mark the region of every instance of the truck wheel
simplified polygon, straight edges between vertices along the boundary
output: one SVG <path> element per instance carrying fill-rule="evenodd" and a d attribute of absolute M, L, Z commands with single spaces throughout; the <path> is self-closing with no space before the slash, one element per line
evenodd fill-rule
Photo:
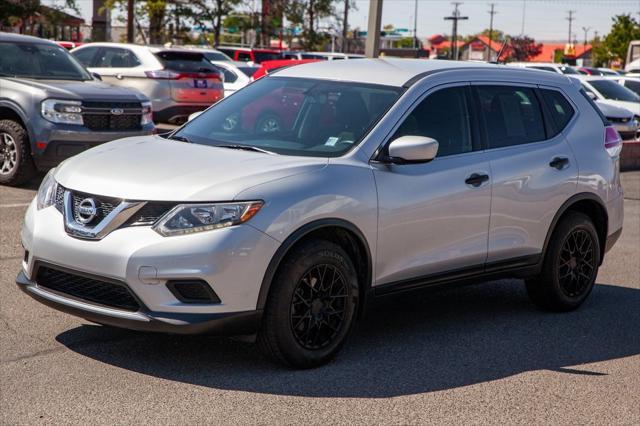
<path fill-rule="evenodd" d="M 600 256 L 600 247 L 597 232 L 590 218 L 582 213 L 572 212 L 561 220 L 551 237 L 540 276 L 526 280 L 526 287 L 531 300 L 538 306 L 544 309 L 559 312 L 573 310 L 580 306 L 589 295 L 594 285 L 597 275 Z"/>
<path fill-rule="evenodd" d="M 18 122 L 8 119 L 0 120 L 0 184 L 15 186 L 23 184 L 31 180 L 35 173 L 35 168 L 30 153 L 30 149 L 28 137 L 25 129 Z"/>
<path fill-rule="evenodd" d="M 337 354 L 345 342 L 354 322 L 358 298 L 358 286 L 357 275 L 351 259 L 339 245 L 323 240 L 310 240 L 296 247 L 283 261 L 274 279 L 266 306 L 261 329 L 258 335 L 258 344 L 267 357 L 277 362 L 293 368 L 311 368 L 327 363 Z"/>

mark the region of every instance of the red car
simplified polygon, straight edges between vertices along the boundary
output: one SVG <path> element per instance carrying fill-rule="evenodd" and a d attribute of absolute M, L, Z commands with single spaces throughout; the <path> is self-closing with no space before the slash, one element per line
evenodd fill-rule
<path fill-rule="evenodd" d="M 280 58 L 281 53 L 278 49 L 255 48 L 229 47 L 230 46 L 220 46 L 215 48 L 226 54 L 234 61 L 259 63 Z"/>
<path fill-rule="evenodd" d="M 261 67 L 252 75 L 252 80 L 256 80 L 276 70 L 287 67 L 301 64 L 322 61 L 319 59 L 303 59 L 299 60 L 283 59 L 278 60 L 273 60 L 265 61 L 261 63 Z"/>
<path fill-rule="evenodd" d="M 71 50 L 84 44 L 85 43 L 80 42 L 62 41 L 56 41 L 55 43 L 64 48 L 68 50 Z"/>

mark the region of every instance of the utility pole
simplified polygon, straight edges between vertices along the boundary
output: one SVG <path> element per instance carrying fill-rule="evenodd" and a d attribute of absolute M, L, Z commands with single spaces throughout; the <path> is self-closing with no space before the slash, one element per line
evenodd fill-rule
<path fill-rule="evenodd" d="M 522 16 L 521 25 L 521 31 L 520 36 L 522 36 L 524 35 L 525 27 L 526 9 L 526 0 L 523 0 Z"/>
<path fill-rule="evenodd" d="M 589 32 L 591 28 L 589 27 L 584 27 L 583 25 L 582 29 L 584 33 L 584 40 L 583 49 L 583 53 L 586 52 L 586 49 L 588 41 L 588 32 Z"/>
<path fill-rule="evenodd" d="M 416 49 L 418 48 L 417 28 L 418 12 L 418 0 L 415 0 L 414 5 L 414 24 L 413 33 L 414 37 L 413 44 L 413 48 Z"/>
<path fill-rule="evenodd" d="M 350 0 L 345 0 L 344 7 L 343 23 L 342 38 L 342 52 L 347 54 L 348 50 L 347 42 L 348 36 L 348 16 L 350 5 Z"/>
<path fill-rule="evenodd" d="M 459 5 L 463 2 L 452 2 L 455 8 L 453 12 L 452 16 L 446 17 L 443 19 L 452 21 L 452 35 L 451 58 L 454 60 L 458 60 L 457 35 L 458 20 L 466 20 L 470 19 L 466 16 L 460 16 L 460 13 L 458 9 Z"/>
<path fill-rule="evenodd" d="M 568 43 L 571 44 L 572 28 L 572 23 L 575 18 L 573 15 L 576 11 L 574 10 L 569 10 L 568 13 L 568 17 L 566 18 L 569 22 L 568 35 Z"/>
<path fill-rule="evenodd" d="M 495 3 L 490 3 L 490 8 L 491 8 L 489 12 L 490 16 L 489 38 L 488 55 L 487 61 L 490 62 L 491 60 L 491 49 L 492 45 L 493 27 L 493 23 L 494 15 L 498 12 L 494 10 L 495 6 Z"/>
<path fill-rule="evenodd" d="M 128 0 L 127 9 L 127 43 L 134 43 L 134 0 Z"/>
<path fill-rule="evenodd" d="M 382 9 L 382 0 L 370 0 L 369 5 L 367 36 L 365 47 L 365 53 L 367 58 L 376 58 L 379 56 L 380 36 Z"/>

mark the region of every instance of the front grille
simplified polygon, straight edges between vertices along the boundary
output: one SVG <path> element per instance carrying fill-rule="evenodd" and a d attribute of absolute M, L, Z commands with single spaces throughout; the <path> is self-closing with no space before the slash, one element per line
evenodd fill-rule
<path fill-rule="evenodd" d="M 55 205 L 58 210 L 62 213 L 64 212 L 64 194 L 65 188 L 60 185 L 58 185 L 56 190 L 55 201 Z"/>
<path fill-rule="evenodd" d="M 615 117 L 611 117 L 607 119 L 613 123 L 626 123 L 632 120 L 631 119 L 630 117 L 619 118 Z"/>
<path fill-rule="evenodd" d="M 92 195 L 79 192 L 72 192 L 71 196 L 72 200 L 72 212 L 76 221 L 79 221 L 78 211 L 78 207 L 82 201 L 88 198 L 92 198 L 96 205 L 97 214 L 92 220 L 84 225 L 89 227 L 93 227 L 99 223 L 121 203 L 121 200 L 116 198 L 107 197 Z"/>
<path fill-rule="evenodd" d="M 141 129 L 142 108 L 140 102 L 118 102 L 96 101 L 85 101 L 82 104 L 84 126 L 92 130 L 99 131 L 118 131 L 137 130 Z M 115 109 L 119 110 L 117 115 L 113 113 Z"/>
<path fill-rule="evenodd" d="M 37 271 L 36 282 L 38 286 L 78 299 L 106 306 L 129 311 L 138 311 L 140 306 L 127 287 L 123 282 L 118 284 L 68 272 L 45 266 L 40 266 Z"/>
<path fill-rule="evenodd" d="M 149 202 L 131 217 L 123 226 L 148 226 L 152 225 L 173 208 L 176 206 L 176 203 L 170 202 L 154 202 Z"/>
<path fill-rule="evenodd" d="M 137 130 L 141 129 L 141 114 L 123 115 L 90 114 L 89 114 L 84 114 L 83 117 L 84 126 L 92 130 L 98 131 L 105 130 L 117 131 L 120 130 L 126 131 L 127 130 Z"/>

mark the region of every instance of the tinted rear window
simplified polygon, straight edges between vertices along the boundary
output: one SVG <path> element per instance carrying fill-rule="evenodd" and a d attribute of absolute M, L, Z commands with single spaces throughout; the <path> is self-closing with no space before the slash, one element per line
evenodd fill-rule
<path fill-rule="evenodd" d="M 541 141 L 545 139 L 545 129 L 541 109 L 533 89 L 524 87 L 508 86 L 477 86 L 477 91 L 479 98 L 481 113 L 484 120 L 488 148 L 497 148 Z"/>
<path fill-rule="evenodd" d="M 564 129 L 572 117 L 575 111 L 571 105 L 567 100 L 559 91 L 542 89 L 541 92 L 552 120 L 555 130 L 549 137 L 554 136 Z"/>
<path fill-rule="evenodd" d="M 184 52 L 166 51 L 156 53 L 156 55 L 166 69 L 179 72 L 214 72 L 217 70 L 206 59 L 201 53 Z"/>

